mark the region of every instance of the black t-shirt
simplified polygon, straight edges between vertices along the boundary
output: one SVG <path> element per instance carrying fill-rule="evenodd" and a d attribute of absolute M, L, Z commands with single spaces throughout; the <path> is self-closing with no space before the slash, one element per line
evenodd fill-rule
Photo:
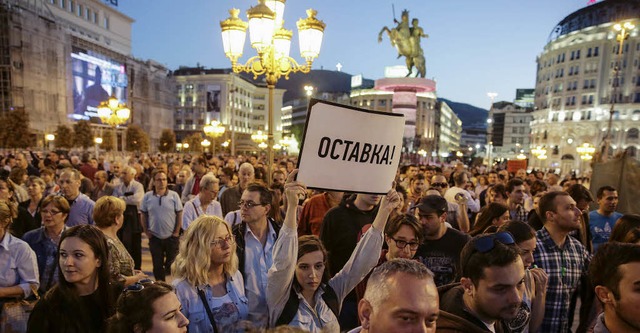
<path fill-rule="evenodd" d="M 434 273 L 434 281 L 438 287 L 455 282 L 459 277 L 459 266 L 460 254 L 464 246 L 471 237 L 455 229 L 448 228 L 445 233 L 439 240 L 426 240 L 419 247 L 414 257 L 421 262 Z"/>

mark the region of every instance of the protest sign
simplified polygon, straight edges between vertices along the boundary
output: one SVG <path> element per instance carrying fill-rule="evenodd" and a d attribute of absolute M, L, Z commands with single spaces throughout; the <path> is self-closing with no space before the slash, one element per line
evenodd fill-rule
<path fill-rule="evenodd" d="M 306 184 L 309 188 L 377 194 L 384 194 L 391 188 L 401 156 L 404 127 L 404 115 L 368 110 L 312 99 L 307 114 L 307 121 L 298 164 L 299 171 L 297 179 Z"/>

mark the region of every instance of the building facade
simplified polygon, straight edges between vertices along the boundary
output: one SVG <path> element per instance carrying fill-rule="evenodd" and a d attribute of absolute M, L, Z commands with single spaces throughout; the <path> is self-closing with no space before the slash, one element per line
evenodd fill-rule
<path fill-rule="evenodd" d="M 547 160 L 537 161 L 540 167 L 558 169 L 565 173 L 581 168 L 581 163 L 576 148 L 584 144 L 591 144 L 601 152 L 609 129 L 610 111 L 613 111 L 609 151 L 615 154 L 626 150 L 629 155 L 638 157 L 640 120 L 640 13 L 640 0 L 606 0 L 581 9 L 571 14 L 561 21 L 553 31 L 549 41 L 537 59 L 537 73 L 535 93 L 535 110 L 531 124 L 531 148 L 542 147 L 547 150 Z M 615 23 L 633 22 L 637 26 L 630 31 L 621 48 L 616 36 L 620 33 L 614 29 Z"/>
<path fill-rule="evenodd" d="M 518 154 L 522 153 L 526 155 L 529 151 L 531 130 L 530 123 L 533 119 L 532 113 L 533 109 L 521 107 L 513 103 L 501 101 L 494 103 L 489 112 L 489 117 L 490 121 L 488 131 L 490 135 L 489 141 L 493 148 L 492 157 L 495 160 L 504 160 L 515 159 Z"/>
<path fill-rule="evenodd" d="M 193 134 L 199 134 L 204 138 L 204 126 L 218 120 L 226 129 L 223 139 L 217 139 L 217 145 L 226 140 L 230 140 L 232 151 L 257 151 L 256 143 L 251 141 L 251 135 L 259 131 L 267 133 L 268 129 L 268 88 L 260 83 L 245 76 L 234 73 L 229 69 L 205 69 L 201 67 L 191 68 L 184 67 L 172 72 L 175 80 L 176 102 L 173 127 L 179 141 Z M 274 142 L 278 143 L 282 136 L 282 99 L 284 91 L 280 89 L 274 89 Z"/>
<path fill-rule="evenodd" d="M 169 70 L 154 62 L 136 59 L 131 56 L 131 28 L 133 19 L 120 12 L 115 7 L 98 0 L 0 0 L 0 113 L 22 108 L 29 114 L 31 129 L 38 146 L 44 146 L 44 135 L 53 132 L 59 124 L 70 125 L 81 118 L 92 122 L 96 136 L 106 129 L 97 116 L 97 105 L 112 96 L 126 103 L 132 111 L 130 123 L 139 124 L 149 136 L 154 150 L 162 128 L 172 128 L 171 116 L 174 103 L 169 98 L 168 87 L 175 85 L 163 81 L 169 79 Z M 118 147 L 123 147 L 126 124 L 118 129 Z"/>

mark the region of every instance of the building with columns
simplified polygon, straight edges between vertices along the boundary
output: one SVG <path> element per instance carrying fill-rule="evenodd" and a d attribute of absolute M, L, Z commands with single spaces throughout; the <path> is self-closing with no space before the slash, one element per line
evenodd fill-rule
<path fill-rule="evenodd" d="M 533 166 L 560 170 L 563 174 L 580 169 L 582 164 L 577 148 L 586 143 L 594 146 L 601 152 L 609 129 L 610 110 L 613 110 L 609 151 L 614 154 L 624 151 L 638 159 L 640 144 L 640 13 L 640 0 L 605 0 L 583 8 L 567 16 L 554 28 L 548 42 L 537 59 L 537 73 L 535 91 L 535 109 L 531 123 L 531 148 L 545 148 L 547 159 L 534 161 Z M 628 31 L 628 38 L 624 39 L 621 50 L 617 36 L 621 33 L 613 27 L 616 23 L 633 22 L 635 27 Z"/>

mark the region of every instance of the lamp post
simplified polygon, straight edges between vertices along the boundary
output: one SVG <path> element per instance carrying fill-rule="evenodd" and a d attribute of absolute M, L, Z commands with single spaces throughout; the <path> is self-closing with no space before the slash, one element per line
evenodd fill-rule
<path fill-rule="evenodd" d="M 53 134 L 47 134 L 45 135 L 45 139 L 47 142 L 47 149 L 51 150 L 51 144 L 55 139 L 55 135 Z"/>
<path fill-rule="evenodd" d="M 204 134 L 212 139 L 212 155 L 215 155 L 216 143 L 216 139 L 225 133 L 225 127 L 218 121 L 213 120 L 209 125 L 204 126 Z"/>
<path fill-rule="evenodd" d="M 613 86 L 612 90 L 611 103 L 609 118 L 607 129 L 607 133 L 603 143 L 605 145 L 603 150 L 602 161 L 607 161 L 611 144 L 611 137 L 612 123 L 614 112 L 615 104 L 617 100 L 617 93 L 620 82 L 619 78 L 620 74 L 621 60 L 623 51 L 624 41 L 630 36 L 630 31 L 634 29 L 635 25 L 630 22 L 623 23 L 618 23 L 614 25 L 614 30 L 618 31 L 616 37 L 616 41 L 619 42 L 616 63 L 614 70 L 615 74 L 614 79 L 612 82 Z"/>
<path fill-rule="evenodd" d="M 540 161 L 539 164 L 540 169 L 542 166 L 542 161 L 547 159 L 546 152 L 548 151 L 543 147 L 539 146 L 535 147 L 537 148 L 531 149 L 531 153 Z"/>
<path fill-rule="evenodd" d="M 494 92 L 488 92 L 487 95 L 490 98 L 491 102 L 489 113 L 489 116 L 487 120 L 487 127 L 488 131 L 487 133 L 488 141 L 487 152 L 488 168 L 491 169 L 493 164 L 492 162 L 493 140 L 492 142 L 493 122 L 493 107 L 494 101 L 498 94 Z"/>
<path fill-rule="evenodd" d="M 207 149 L 211 144 L 211 142 L 207 139 L 205 139 L 200 143 L 203 148 L 203 152 L 207 150 Z"/>
<path fill-rule="evenodd" d="M 254 74 L 254 79 L 261 75 L 265 75 L 269 92 L 268 121 L 268 172 L 271 173 L 273 161 L 273 145 L 274 89 L 279 78 L 283 76 L 288 79 L 289 74 L 297 72 L 308 73 L 314 60 L 319 54 L 326 24 L 316 18 L 317 11 L 311 9 L 307 10 L 308 17 L 297 22 L 300 50 L 301 55 L 305 60 L 305 64 L 299 65 L 297 61 L 289 56 L 291 40 L 293 32 L 283 28 L 283 15 L 286 0 L 259 0 L 259 4 L 247 10 L 248 23 L 241 20 L 238 16 L 240 11 L 234 8 L 229 11 L 230 17 L 220 23 L 224 50 L 225 54 L 231 61 L 233 71 L 237 73 L 245 72 Z M 242 54 L 248 26 L 251 45 L 257 52 L 257 56 L 253 56 L 243 65 L 236 63 Z"/>
<path fill-rule="evenodd" d="M 594 146 L 588 143 L 584 143 L 584 144 L 576 148 L 577 153 L 579 154 L 583 164 L 593 159 L 593 156 L 596 150 Z M 586 173 L 586 170 L 583 171 Z M 585 170 L 584 166 L 584 164 L 583 167 Z"/>
<path fill-rule="evenodd" d="M 129 119 L 131 115 L 131 110 L 127 107 L 125 103 L 121 103 L 115 96 L 111 96 L 108 100 L 100 103 L 97 110 L 98 116 L 101 120 L 103 124 L 113 127 L 114 132 L 113 138 L 118 138 L 115 132 L 115 128 L 121 125 L 126 123 Z M 118 146 L 116 143 L 116 147 Z"/>
<path fill-rule="evenodd" d="M 99 153 L 99 145 L 103 143 L 103 139 L 100 137 L 96 137 L 95 139 L 94 137 L 95 149 L 95 156 L 97 160 Z"/>

